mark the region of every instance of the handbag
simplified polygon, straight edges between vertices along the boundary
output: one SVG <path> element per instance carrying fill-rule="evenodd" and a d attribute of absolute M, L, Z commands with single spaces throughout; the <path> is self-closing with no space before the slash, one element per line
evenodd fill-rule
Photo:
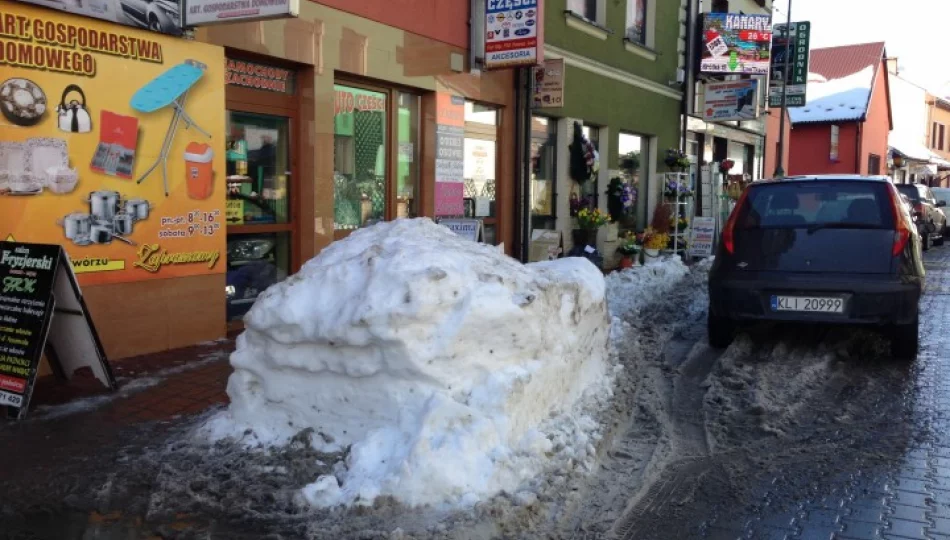
<path fill-rule="evenodd" d="M 92 129 L 92 123 L 91 116 L 86 107 L 86 98 L 81 88 L 74 84 L 70 84 L 64 89 L 60 103 L 57 107 L 58 119 L 58 126 L 61 131 L 76 133 L 89 133 Z M 67 95 L 72 92 L 77 92 L 81 98 L 81 102 L 73 100 L 66 102 Z"/>

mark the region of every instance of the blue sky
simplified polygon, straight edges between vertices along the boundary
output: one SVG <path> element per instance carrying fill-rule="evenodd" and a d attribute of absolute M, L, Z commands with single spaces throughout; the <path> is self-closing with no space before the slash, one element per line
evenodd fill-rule
<path fill-rule="evenodd" d="M 886 44 L 888 56 L 898 57 L 902 77 L 932 90 L 944 89 L 943 95 L 950 93 L 950 44 L 945 38 L 950 20 L 950 0 L 902 0 L 895 2 L 880 0 L 792 0 L 792 19 L 812 21 L 812 48 L 884 40 Z M 785 22 L 789 0 L 774 0 L 773 22 Z"/>

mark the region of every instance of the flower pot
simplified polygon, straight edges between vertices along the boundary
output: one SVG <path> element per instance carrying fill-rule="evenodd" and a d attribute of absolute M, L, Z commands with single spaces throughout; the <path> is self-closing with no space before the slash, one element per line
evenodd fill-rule
<path fill-rule="evenodd" d="M 622 269 L 630 268 L 636 266 L 636 261 L 633 255 L 623 255 L 620 261 L 619 267 Z"/>
<path fill-rule="evenodd" d="M 656 249 L 644 249 L 645 257 L 648 259 L 654 259 L 659 257 L 660 255 L 660 250 Z"/>

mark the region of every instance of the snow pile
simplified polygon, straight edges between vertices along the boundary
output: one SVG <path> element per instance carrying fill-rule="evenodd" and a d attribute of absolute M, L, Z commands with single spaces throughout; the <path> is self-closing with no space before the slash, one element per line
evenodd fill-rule
<path fill-rule="evenodd" d="M 626 319 L 638 316 L 642 308 L 658 301 L 680 283 L 680 280 L 688 274 L 689 270 L 679 257 L 667 257 L 654 263 L 650 263 L 644 266 L 631 268 L 609 274 L 607 278 L 607 288 L 609 292 L 609 308 L 611 316 Z"/>
<path fill-rule="evenodd" d="M 793 123 L 801 123 L 859 119 L 867 112 L 875 70 L 875 66 L 871 65 L 862 70 L 842 78 L 827 80 L 825 82 L 811 81 L 807 83 L 808 104 L 803 107 L 788 108 L 790 118 Z"/>
<path fill-rule="evenodd" d="M 331 475 L 321 476 L 301 491 L 306 502 L 319 506 L 370 502 L 388 494 L 410 505 L 470 504 L 502 490 L 513 491 L 543 470 L 554 453 L 576 459 L 590 455 L 593 422 L 578 409 L 586 394 L 609 394 L 607 366 L 609 324 L 603 275 L 585 259 L 575 258 L 525 265 L 500 253 L 496 248 L 468 241 L 426 219 L 386 222 L 361 230 L 330 246 L 293 276 L 263 293 L 245 319 L 246 330 L 230 360 L 235 370 L 228 383 L 231 409 L 206 426 L 212 437 L 237 436 L 249 428 L 249 440 L 266 445 L 283 444 L 303 430 L 312 430 L 311 444 L 322 451 L 342 451 L 346 456 Z"/>

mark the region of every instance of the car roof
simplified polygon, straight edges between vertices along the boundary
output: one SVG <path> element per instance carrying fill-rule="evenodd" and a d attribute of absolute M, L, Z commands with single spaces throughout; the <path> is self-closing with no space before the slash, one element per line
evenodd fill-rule
<path fill-rule="evenodd" d="M 862 175 L 844 174 L 842 175 L 801 175 L 778 178 L 762 181 L 765 182 L 773 182 L 777 183 L 793 181 L 865 181 L 890 182 L 892 178 L 882 175 Z"/>

